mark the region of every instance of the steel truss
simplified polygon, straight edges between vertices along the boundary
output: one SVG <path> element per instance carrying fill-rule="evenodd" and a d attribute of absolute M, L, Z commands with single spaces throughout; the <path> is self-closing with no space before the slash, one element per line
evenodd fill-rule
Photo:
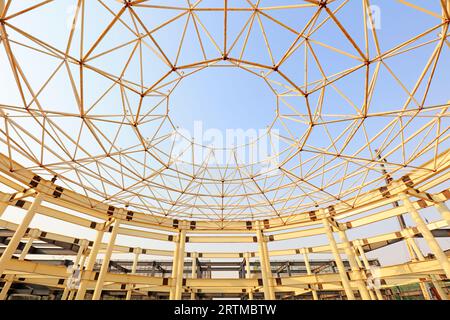
<path fill-rule="evenodd" d="M 74 15 L 63 37 L 38 34 L 38 24 L 49 17 L 45 10 L 60 12 L 61 1 L 38 1 L 33 5 L 11 0 L 0 0 L 1 73 L 5 75 L 8 93 L 0 91 L 0 185 L 0 217 L 12 208 L 26 212 L 18 224 L 0 218 L 0 227 L 4 232 L 0 269 L 3 285 L 0 298 L 6 298 L 12 285 L 20 283 L 43 286 L 62 292 L 61 299 L 101 299 L 104 292 L 120 292 L 125 299 L 153 294 L 174 299 L 221 295 L 271 299 L 307 296 L 317 300 L 337 291 L 348 299 L 380 300 L 388 298 L 385 291 L 394 286 L 418 283 L 425 299 L 433 299 L 427 287 L 432 286 L 441 300 L 449 298 L 445 283 L 450 277 L 450 260 L 436 238 L 448 235 L 450 212 L 446 205 L 449 195 L 448 97 L 435 93 L 437 84 L 448 83 L 448 72 L 442 72 L 449 48 L 450 0 L 440 0 L 439 13 L 410 1 L 398 0 L 403 9 L 411 11 L 410 24 L 418 14 L 433 18 L 433 25 L 385 49 L 370 10 L 370 1 L 308 1 L 287 5 L 265 6 L 259 1 L 245 1 L 235 6 L 226 0 L 215 8 L 192 0 L 180 5 L 158 5 L 151 1 L 74 1 Z M 182 81 L 189 81 L 189 76 L 212 67 L 231 67 L 248 72 L 266 83 L 277 99 L 276 113 L 266 135 L 273 138 L 274 129 L 280 129 L 280 163 L 268 172 L 260 172 L 265 162 L 243 164 L 235 155 L 224 166 L 214 159 L 214 150 L 200 164 L 195 158 L 196 148 L 208 148 L 192 141 L 182 154 L 174 153 L 174 137 L 182 140 L 170 113 L 170 97 Z M 373 270 L 365 253 L 399 242 L 405 243 L 412 261 Z M 245 262 L 245 278 L 199 278 L 197 272 L 205 259 Z M 37 214 L 95 232 L 95 239 L 29 228 Z M 398 231 L 349 240 L 348 232 L 404 215 L 409 215 L 414 225 L 401 225 Z M 170 274 L 142 274 L 138 271 L 146 256 L 170 257 Z M 302 257 L 305 273 L 277 276 L 274 257 Z M 394 67 L 401 61 L 416 61 L 424 48 L 431 52 L 410 85 L 411 77 Z M 174 250 L 126 246 L 123 236 L 170 243 Z M 362 37 L 356 37 L 354 27 L 348 29 L 344 11 L 359 2 Z M 257 250 L 214 252 L 201 250 L 203 244 L 254 244 Z M 290 13 L 298 9 L 307 16 L 301 26 L 290 27 L 276 12 Z M 332 257 L 336 270 L 316 270 L 311 255 L 326 254 Z M 64 265 L 36 259 L 35 254 L 72 256 L 72 272 Z M 181 21 L 175 48 L 167 49 L 163 38 L 174 34 L 163 32 Z M 404 98 L 400 105 L 380 106 L 376 101 L 381 93 Z M 130 273 L 113 264 L 119 254 L 132 254 Z M 333 31 L 341 37 L 341 44 L 322 42 L 320 34 Z M 173 15 L 153 24 L 147 16 L 162 10 Z M 430 223 L 423 218 L 423 210 L 437 210 L 441 218 Z M 272 244 L 297 239 L 299 246 L 274 250 Z M 415 240 L 421 236 L 433 254 L 425 257 Z M 327 240 L 325 245 L 302 245 L 318 235 Z M 98 14 L 99 31 L 87 22 Z M 377 85 L 388 80 L 392 87 L 386 92 Z M 256 32 L 262 37 L 260 43 L 248 44 Z M 51 67 L 41 76 L 36 69 L 40 64 Z M 80 281 L 73 285 L 73 270 L 80 270 Z M 211 27 L 207 14 L 220 15 Z M 338 71 L 331 68 L 331 60 L 342 62 Z M 291 38 L 287 45 L 279 43 L 286 32 Z M 247 15 L 238 26 L 236 13 Z M 53 85 L 59 81 L 62 94 Z M 239 145 L 230 151 L 237 155 Z"/>
<path fill-rule="evenodd" d="M 442 299 L 448 298 L 441 281 L 449 278 L 449 259 L 436 241 L 436 237 L 449 237 L 446 229 L 450 224 L 450 212 L 444 203 L 450 198 L 450 189 L 432 194 L 427 190 L 438 188 L 447 181 L 450 151 L 446 151 L 438 157 L 439 168 L 434 172 L 424 175 L 422 170 L 412 172 L 382 188 L 374 190 L 364 195 L 356 207 L 350 210 L 336 206 L 300 214 L 288 224 L 283 224 L 278 218 L 261 221 L 235 221 L 220 229 L 214 229 L 208 222 L 166 219 L 162 222 L 146 214 L 113 207 L 60 187 L 54 182 L 43 179 L 16 163 L 12 172 L 7 168 L 10 161 L 6 156 L 0 155 L 2 183 L 18 192 L 1 194 L 2 213 L 10 206 L 26 210 L 26 216 L 19 225 L 0 219 L 0 227 L 10 230 L 0 261 L 0 270 L 6 281 L 4 288 L 9 288 L 14 281 L 46 286 L 58 290 L 64 290 L 64 298 L 84 299 L 89 290 L 93 299 L 100 299 L 103 290 L 127 292 L 126 296 L 129 300 L 134 294 L 141 295 L 150 292 L 169 295 L 171 299 L 180 299 L 190 292 L 196 297 L 195 293 L 208 294 L 241 294 L 245 291 L 251 299 L 254 293 L 267 299 L 280 298 L 288 293 L 294 297 L 310 293 L 317 299 L 321 292 L 343 291 L 348 299 L 383 299 L 382 290 L 399 285 L 414 283 L 432 283 Z M 367 286 L 372 270 L 365 253 L 401 241 L 408 243 L 415 252 L 411 262 L 399 265 L 380 267 L 376 274 L 382 285 L 374 287 Z M 246 278 L 229 279 L 197 278 L 198 259 L 242 259 L 246 260 Z M 36 240 L 47 242 L 61 248 L 61 255 L 74 255 L 75 265 L 82 269 L 81 283 L 78 289 L 68 290 L 69 274 L 65 265 L 53 265 L 43 261 L 24 260 L 27 254 L 58 254 L 55 250 L 32 248 Z M 93 241 L 28 228 L 30 222 L 37 214 L 96 230 L 98 237 Z M 395 232 L 349 241 L 346 235 L 347 230 L 362 227 L 404 214 L 410 214 L 417 225 Z M 260 249 L 253 252 L 190 252 L 185 250 L 185 244 L 222 243 L 256 243 Z M 279 256 L 302 256 L 307 274 L 278 277 L 270 260 Z M 280 250 L 268 250 L 267 243 L 293 239 L 302 241 L 319 234 L 327 234 L 328 245 Z M 161 275 L 143 275 L 136 271 L 142 258 L 149 256 L 172 257 L 171 267 Z M 129 247 L 114 243 L 118 235 L 173 242 L 176 250 Z M 308 255 L 331 252 L 336 265 L 336 272 L 312 270 Z M 130 273 L 123 270 L 108 270 L 112 254 L 133 253 L 135 257 Z M 442 219 L 426 224 L 419 211 L 433 206 L 442 215 Z M 419 236 L 423 237 L 433 253 L 433 257 L 425 257 L 413 239 Z M 94 269 L 99 252 L 103 256 L 100 268 Z M 191 275 L 182 267 L 191 261 Z M 402 205 L 385 209 L 395 201 L 402 201 Z M 102 242 L 105 232 L 110 234 L 108 243 Z M 251 269 L 255 261 L 259 262 L 257 272 Z M 340 243 L 335 240 L 333 233 L 339 233 Z M 345 265 L 341 257 L 344 253 L 347 258 Z M 435 160 L 422 166 L 425 168 L 433 164 Z M 20 255 L 17 259 L 11 259 L 15 253 Z M 80 213 L 91 218 L 80 217 Z M 218 236 L 208 236 L 211 232 Z M 4 298 L 8 289 L 4 289 Z"/>

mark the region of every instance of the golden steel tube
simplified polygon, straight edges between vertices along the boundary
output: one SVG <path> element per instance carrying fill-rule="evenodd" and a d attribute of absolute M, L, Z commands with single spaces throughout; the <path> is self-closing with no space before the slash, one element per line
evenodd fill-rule
<path fill-rule="evenodd" d="M 337 266 L 338 270 L 344 290 L 348 300 L 355 300 L 355 297 L 349 281 L 345 267 L 342 260 L 335 240 L 333 234 L 332 228 L 327 218 L 323 218 L 322 221 L 326 235 L 327 235 L 332 253 Z"/>

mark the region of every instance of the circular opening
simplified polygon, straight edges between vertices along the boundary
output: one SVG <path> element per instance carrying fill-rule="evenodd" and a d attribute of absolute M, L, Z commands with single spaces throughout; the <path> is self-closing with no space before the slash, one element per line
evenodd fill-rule
<path fill-rule="evenodd" d="M 203 130 L 219 130 L 225 134 L 227 130 L 233 130 L 240 129 L 245 131 L 249 130 L 264 131 L 273 121 L 276 115 L 276 97 L 263 78 L 241 68 L 229 66 L 218 66 L 196 71 L 182 79 L 171 94 L 169 103 L 170 107 L 169 115 L 174 124 L 179 128 L 184 129 L 192 133 L 201 126 Z"/>

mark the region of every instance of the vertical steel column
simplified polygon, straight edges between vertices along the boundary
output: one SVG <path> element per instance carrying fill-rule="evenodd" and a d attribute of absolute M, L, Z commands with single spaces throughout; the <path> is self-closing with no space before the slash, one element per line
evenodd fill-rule
<path fill-rule="evenodd" d="M 178 261 L 177 274 L 176 278 L 175 293 L 174 299 L 177 300 L 181 300 L 183 292 L 183 286 L 184 264 L 184 256 L 186 241 L 186 228 L 185 230 L 183 226 L 179 234 L 179 240 Z"/>
<path fill-rule="evenodd" d="M 274 289 L 272 283 L 272 277 L 270 263 L 270 259 L 268 255 L 267 243 L 263 232 L 261 222 L 258 221 L 257 228 L 257 237 L 259 252 L 262 275 L 264 296 L 266 300 L 275 300 L 275 296 Z"/>
<path fill-rule="evenodd" d="M 387 158 L 382 158 L 381 154 L 377 149 L 375 150 L 378 154 L 377 158 L 381 161 L 380 165 L 382 168 L 382 172 L 385 178 L 386 186 L 390 186 L 388 185 L 394 180 L 390 175 L 385 168 L 385 163 L 387 163 Z M 407 238 L 405 242 L 406 247 L 410 255 L 411 261 L 416 261 L 415 255 L 410 242 L 414 242 L 414 240 Z M 405 230 L 407 227 L 406 223 L 404 219 L 403 214 L 398 214 L 397 218 L 401 231 Z M 419 285 L 422 292 L 424 298 L 427 299 L 429 296 L 428 290 L 423 282 L 419 282 Z M 393 201 L 392 206 L 399 209 L 400 205 L 399 201 Z"/>
<path fill-rule="evenodd" d="M 89 280 L 90 279 L 83 279 L 83 276 L 86 272 L 89 276 L 93 270 L 96 260 L 98 252 L 102 243 L 103 236 L 104 234 L 105 224 L 103 224 L 100 229 L 97 232 L 96 238 L 91 249 L 85 271 L 83 271 L 82 275 L 82 279 L 80 283 L 80 286 L 78 290 L 76 295 L 75 300 L 83 300 L 85 297 L 86 292 Z"/>
<path fill-rule="evenodd" d="M 31 222 L 41 204 L 43 199 L 43 195 L 39 192 L 35 197 L 30 207 L 27 211 L 22 221 L 17 228 L 8 245 L 0 258 L 0 277 L 6 269 L 6 265 L 13 255 Z"/>
<path fill-rule="evenodd" d="M 100 300 L 105 278 L 108 271 L 110 261 L 114 247 L 120 225 L 120 220 L 116 218 L 114 225 L 112 229 L 109 241 L 98 277 L 93 295 L 92 300 Z"/>
<path fill-rule="evenodd" d="M 9 276 L 5 277 L 6 282 L 5 282 L 1 292 L 0 293 L 0 300 L 4 300 L 5 299 L 10 288 L 14 277 L 12 276 Z M 0 202 L 0 217 L 1 217 L 9 205 L 8 202 Z M 0 17 L 2 12 L 4 3 L 3 0 L 0 0 Z M 5 199 L 5 201 L 8 201 L 8 199 Z"/>
<path fill-rule="evenodd" d="M 68 296 L 71 291 L 72 290 L 68 290 L 70 289 L 66 286 L 64 289 L 63 293 L 61 297 L 61 300 L 68 300 Z"/>
<path fill-rule="evenodd" d="M 246 267 L 246 277 L 247 279 L 251 279 L 251 270 L 250 257 L 250 253 L 248 252 L 245 253 Z M 251 288 L 247 288 L 248 292 L 248 298 L 249 300 L 253 300 L 254 299 L 253 294 L 253 289 Z"/>
<path fill-rule="evenodd" d="M 356 261 L 358 265 L 358 267 L 365 276 L 367 280 L 367 274 L 368 270 L 365 270 L 365 268 L 359 257 L 358 248 L 357 250 L 354 244 L 353 246 L 352 246 L 355 253 Z M 368 280 L 364 281 L 367 285 L 367 289 L 370 296 L 371 300 L 377 300 L 377 298 L 374 292 L 371 288 L 369 288 Z"/>
<path fill-rule="evenodd" d="M 142 253 L 142 249 L 138 248 L 137 247 L 134 251 L 134 258 L 132 267 L 131 274 L 136 274 L 137 267 L 139 259 L 140 254 Z M 126 296 L 126 300 L 131 300 L 132 294 L 133 288 L 134 290 L 134 285 L 132 285 L 128 284 L 127 287 L 128 287 Z"/>
<path fill-rule="evenodd" d="M 355 254 L 356 260 L 358 267 L 365 276 L 366 278 L 367 279 L 367 270 L 365 270 L 365 268 L 359 257 L 359 255 L 358 251 L 355 246 L 354 244 L 352 247 Z M 367 289 L 370 296 L 371 300 L 377 300 L 377 298 L 372 289 L 370 288 L 369 287 L 368 282 L 366 279 L 365 283 L 367 284 Z"/>
<path fill-rule="evenodd" d="M 75 295 L 75 290 L 71 290 L 73 291 L 70 291 L 70 293 L 67 299 L 68 300 L 73 300 L 73 299 Z"/>
<path fill-rule="evenodd" d="M 194 251 L 191 256 L 192 258 L 191 276 L 192 280 L 193 279 L 197 278 L 197 255 Z M 194 288 L 191 288 L 191 300 L 195 300 L 196 299 L 196 295 L 195 290 Z"/>
<path fill-rule="evenodd" d="M 179 233 L 179 245 L 178 262 L 177 273 L 174 299 L 177 300 L 181 300 L 182 298 L 183 281 L 184 271 L 184 264 L 185 248 L 186 234 L 186 230 L 183 225 L 182 228 Z"/>
<path fill-rule="evenodd" d="M 361 296 L 362 300 L 371 300 L 371 297 L 368 291 L 365 283 L 363 279 L 363 275 L 362 271 L 358 266 L 356 254 L 351 246 L 346 234 L 344 230 L 338 229 L 338 234 L 344 247 L 344 250 L 348 258 L 349 263 L 353 274 L 357 276 L 356 283 Z"/>
<path fill-rule="evenodd" d="M 430 249 L 433 253 L 439 262 L 447 277 L 450 278 L 450 264 L 449 260 L 430 231 L 417 210 L 414 207 L 410 201 L 407 194 L 403 193 L 400 193 L 399 196 L 402 201 L 405 208 L 411 215 L 419 231 L 423 237 L 426 241 Z"/>
<path fill-rule="evenodd" d="M 363 248 L 360 243 L 357 243 L 356 245 L 358 250 L 364 266 L 367 272 L 371 267 Z M 375 286 L 374 285 L 374 289 L 377 299 L 380 300 L 384 300 L 381 291 Z"/>
<path fill-rule="evenodd" d="M 310 264 L 308 254 L 306 248 L 303 248 L 302 251 L 303 256 L 306 269 L 308 275 L 313 275 Z M 311 289 L 313 300 L 319 300 L 316 288 L 316 284 L 312 284 L 314 285 L 311 285 Z"/>
<path fill-rule="evenodd" d="M 175 298 L 175 294 L 176 282 L 178 271 L 178 259 L 180 244 L 179 246 L 179 241 L 180 239 L 178 235 L 175 239 L 175 248 L 172 263 L 171 285 L 170 289 L 169 300 L 174 300 Z"/>
<path fill-rule="evenodd" d="M 327 236 L 329 241 L 331 251 L 334 257 L 338 270 L 344 290 L 346 294 L 348 300 L 355 300 L 355 297 L 351 287 L 345 267 L 339 253 L 338 247 L 334 238 L 333 233 L 332 227 L 326 217 L 324 217 L 324 213 L 322 209 L 322 213 L 321 216 L 323 217 L 322 222 Z"/>

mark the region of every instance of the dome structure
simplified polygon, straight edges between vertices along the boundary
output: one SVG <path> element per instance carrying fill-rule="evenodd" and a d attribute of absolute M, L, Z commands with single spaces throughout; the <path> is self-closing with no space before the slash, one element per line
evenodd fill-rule
<path fill-rule="evenodd" d="M 444 245 L 434 237 L 448 237 L 449 212 L 444 203 L 448 198 L 449 137 L 448 92 L 450 57 L 448 34 L 450 11 L 449 1 L 398 1 L 387 4 L 382 1 L 274 1 L 270 0 L 252 1 L 99 1 L 0 1 L 0 157 L 3 211 L 27 209 L 25 219 L 16 225 L 1 219 L 5 232 L 14 231 L 0 258 L 0 273 L 14 274 L 25 270 L 20 262 L 10 268 L 9 262 L 22 238 L 34 240 L 75 244 L 74 266 L 81 266 L 80 287 L 52 283 L 59 269 L 48 269 L 39 284 L 83 299 L 91 287 L 94 299 L 100 298 L 106 278 L 116 280 L 109 290 L 126 292 L 127 297 L 144 292 L 169 293 L 171 298 L 183 298 L 183 291 L 221 293 L 221 281 L 212 277 L 183 285 L 184 258 L 201 257 L 237 259 L 246 257 L 249 279 L 240 279 L 223 294 L 242 294 L 242 289 L 267 298 L 278 298 L 287 292 L 297 297 L 305 293 L 316 299 L 320 286 L 327 292 L 344 292 L 347 298 L 383 298 L 394 284 L 419 283 L 422 293 L 426 291 L 413 270 L 408 281 L 383 269 L 383 285 L 375 289 L 366 288 L 369 264 L 364 253 L 400 242 L 409 249 L 409 259 L 421 261 L 441 299 L 446 293 L 437 276 L 450 277 L 450 267 Z M 131 281 L 104 268 L 115 254 L 134 253 L 142 256 L 143 251 L 151 255 L 173 256 L 172 277 L 138 276 Z M 193 117 L 207 127 L 211 121 L 224 127 L 233 126 L 216 114 L 233 108 L 232 122 L 249 114 L 245 129 L 235 130 L 230 140 L 223 142 L 222 128 L 216 129 L 221 139 L 215 143 L 186 129 Z M 274 277 L 269 255 L 279 256 L 303 254 L 304 274 Z M 307 254 L 331 254 L 338 268 L 313 282 Z M 89 231 L 65 229 L 39 231 L 31 237 L 29 226 L 36 213 Z M 206 253 L 218 243 L 256 244 L 259 250 L 226 252 Z M 99 249 L 107 263 L 98 266 L 100 277 L 95 283 L 82 277 L 95 269 L 94 263 Z M 427 261 L 413 238 L 423 236 L 434 258 Z M 439 213 L 432 223 L 423 220 L 424 212 L 434 205 Z M 251 278 L 250 259 L 260 260 L 256 278 Z M 209 113 L 191 114 L 203 100 Z M 194 98 L 194 79 L 204 79 Z M 232 96 L 236 99 L 232 106 L 217 101 Z M 159 241 L 176 247 L 159 251 Z M 349 281 L 341 279 L 347 268 L 353 274 Z M 229 84 L 207 73 L 224 74 Z M 104 232 L 111 233 L 109 243 L 101 244 Z M 154 288 L 135 289 L 144 284 L 154 283 Z M 157 242 L 132 244 L 140 238 Z M 332 232 L 339 233 L 341 242 L 336 244 Z M 223 92 L 223 97 L 215 101 L 214 92 Z M 97 239 L 85 232 L 97 230 Z M 343 263 L 338 252 L 348 255 Z M 133 273 L 141 262 L 136 258 Z M 402 216 L 411 213 L 411 222 Z M 276 243 L 268 251 L 267 242 Z M 239 96 L 249 92 L 248 100 Z M 323 243 L 316 245 L 316 235 Z M 193 247 L 186 252 L 186 242 Z"/>

